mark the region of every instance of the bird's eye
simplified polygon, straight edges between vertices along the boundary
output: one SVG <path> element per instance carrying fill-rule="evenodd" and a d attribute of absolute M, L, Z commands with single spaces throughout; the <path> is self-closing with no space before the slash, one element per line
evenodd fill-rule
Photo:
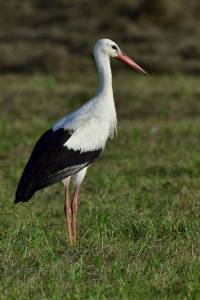
<path fill-rule="evenodd" d="M 118 50 L 116 45 L 113 45 L 112 48 L 113 49 L 117 51 Z"/>

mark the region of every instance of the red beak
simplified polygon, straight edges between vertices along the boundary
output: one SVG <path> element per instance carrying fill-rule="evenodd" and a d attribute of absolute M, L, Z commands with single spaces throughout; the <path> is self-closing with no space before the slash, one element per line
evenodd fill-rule
<path fill-rule="evenodd" d="M 121 54 L 118 54 L 115 58 L 120 61 L 126 64 L 131 68 L 142 74 L 147 75 L 147 72 L 143 69 L 130 58 L 123 53 L 119 53 Z"/>

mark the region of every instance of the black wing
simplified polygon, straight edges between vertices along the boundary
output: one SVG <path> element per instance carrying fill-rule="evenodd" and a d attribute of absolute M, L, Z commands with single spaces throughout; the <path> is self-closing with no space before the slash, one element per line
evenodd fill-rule
<path fill-rule="evenodd" d="M 63 146 L 73 133 L 67 130 L 61 129 L 54 131 L 50 129 L 43 134 L 36 144 L 23 172 L 17 188 L 15 202 L 16 203 L 20 201 L 24 202 L 29 200 L 37 190 L 41 189 L 62 180 L 67 177 L 71 175 L 76 173 L 94 161 L 101 153 L 102 149 L 98 149 L 93 151 L 84 152 L 78 151 L 73 150 Z"/>

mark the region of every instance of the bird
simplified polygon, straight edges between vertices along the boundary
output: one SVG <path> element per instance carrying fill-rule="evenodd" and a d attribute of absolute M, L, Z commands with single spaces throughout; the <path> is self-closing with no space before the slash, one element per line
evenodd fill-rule
<path fill-rule="evenodd" d="M 63 181 L 65 193 L 64 206 L 68 235 L 68 242 L 73 245 L 77 238 L 76 229 L 76 224 L 78 204 L 78 198 L 81 185 L 85 177 L 88 167 L 102 154 L 107 140 L 115 135 L 117 124 L 117 117 L 113 95 L 112 80 L 112 75 L 110 63 L 110 59 L 113 58 L 127 65 L 131 68 L 140 73 L 147 75 L 147 72 L 129 57 L 123 53 L 117 44 L 109 39 L 105 38 L 97 41 L 93 51 L 94 57 L 99 75 L 99 84 L 95 96 L 85 103 L 79 108 L 65 116 L 53 124 L 53 126 L 45 132 L 36 143 L 23 171 L 16 190 L 15 199 L 15 203 L 28 201 L 32 198 L 36 191 L 40 190 L 58 182 Z M 70 201 L 69 188 L 71 178 L 74 183 L 74 190 L 72 202 Z"/>

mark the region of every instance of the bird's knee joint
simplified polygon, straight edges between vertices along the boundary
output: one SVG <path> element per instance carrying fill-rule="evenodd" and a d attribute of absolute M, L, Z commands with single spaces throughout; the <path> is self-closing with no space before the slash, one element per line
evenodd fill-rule
<path fill-rule="evenodd" d="M 66 213 L 67 215 L 71 215 L 71 208 L 70 207 L 66 207 Z"/>
<path fill-rule="evenodd" d="M 77 204 L 78 203 L 73 203 L 72 207 L 73 211 L 73 212 L 77 212 L 77 207 L 78 209 Z"/>

